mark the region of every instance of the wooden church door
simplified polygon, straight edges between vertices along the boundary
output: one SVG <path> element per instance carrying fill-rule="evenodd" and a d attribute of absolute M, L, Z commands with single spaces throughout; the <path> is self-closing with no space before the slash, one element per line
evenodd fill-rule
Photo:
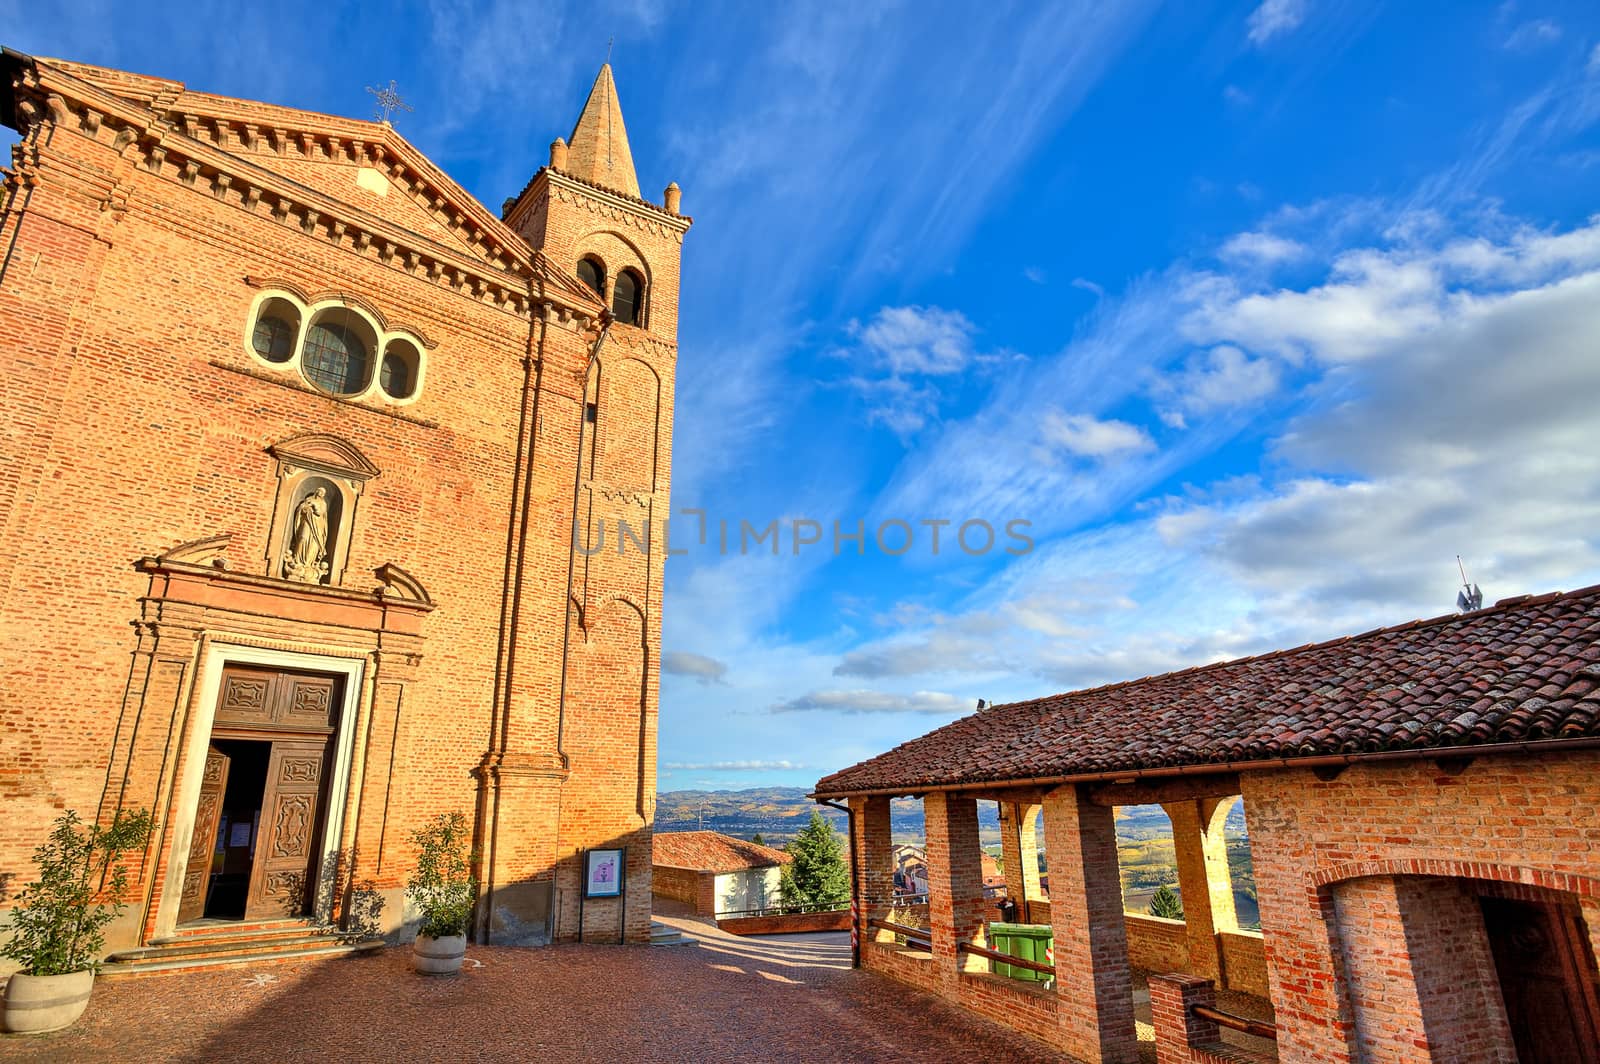
<path fill-rule="evenodd" d="M 321 833 L 322 794 L 330 744 L 327 738 L 274 739 L 262 803 L 262 814 L 245 913 L 246 920 L 301 916 L 310 909 L 314 892 L 311 877 Z"/>
<path fill-rule="evenodd" d="M 228 779 L 230 759 L 214 745 L 209 745 L 180 900 L 178 922 L 183 923 L 203 916 L 208 894 L 222 806 Z"/>

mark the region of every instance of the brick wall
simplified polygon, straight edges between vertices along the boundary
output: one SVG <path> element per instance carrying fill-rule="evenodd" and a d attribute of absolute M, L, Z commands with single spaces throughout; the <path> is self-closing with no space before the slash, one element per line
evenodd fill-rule
<path fill-rule="evenodd" d="M 1266 998 L 1269 994 L 1269 987 L 1263 939 L 1261 932 L 1241 931 L 1220 931 L 1218 939 L 1224 964 L 1225 987 Z"/>
<path fill-rule="evenodd" d="M 1447 771 L 1427 760 L 1352 765 L 1332 780 L 1321 780 L 1308 770 L 1250 773 L 1242 777 L 1280 1047 L 1284 1060 L 1358 1060 L 1363 1029 L 1422 1029 L 1422 1018 L 1374 1004 L 1376 1020 L 1365 1028 L 1356 1015 L 1363 1003 L 1377 1003 L 1379 984 L 1412 981 L 1407 971 L 1421 954 L 1400 935 L 1404 917 L 1377 924 L 1379 910 L 1369 903 L 1378 877 L 1428 877 L 1516 883 L 1566 893 L 1593 911 L 1591 900 L 1600 896 L 1600 826 L 1588 812 L 1600 801 L 1600 756 L 1586 751 L 1529 756 L 1485 757 Z M 1417 918 L 1412 926 L 1429 950 L 1443 941 L 1449 927 Z M 1359 992 L 1353 1000 L 1349 956 L 1360 956 Z M 1382 949 L 1404 963 L 1383 968 L 1373 960 Z M 1449 1014 L 1447 1001 L 1417 1004 Z M 1391 907 L 1410 908 L 1398 894 Z"/>
<path fill-rule="evenodd" d="M 1179 972 L 1188 970 L 1188 948 L 1184 921 L 1130 913 L 1125 915 L 1129 963 L 1137 968 L 1159 972 Z"/>
<path fill-rule="evenodd" d="M 149 932 L 170 860 L 182 853 L 192 809 L 177 807 L 202 642 L 253 641 L 310 653 L 367 655 L 359 734 L 343 846 L 359 850 L 357 873 L 392 891 L 410 869 L 409 832 L 437 811 L 463 809 L 478 823 L 486 883 L 486 931 L 498 942 L 540 937 L 552 904 L 558 937 L 589 934 L 617 936 L 621 902 L 581 899 L 579 856 L 588 847 L 627 846 L 628 940 L 648 940 L 660 632 L 661 522 L 668 508 L 679 224 L 659 211 L 545 183 L 538 191 L 552 267 L 567 273 L 601 231 L 626 230 L 649 268 L 652 329 L 615 325 L 591 365 L 597 306 L 514 263 L 530 255 L 435 170 L 379 126 L 164 90 L 171 112 L 158 116 L 43 63 L 18 88 L 25 133 L 0 240 L 14 249 L 0 284 L 0 369 L 7 377 L 10 445 L 0 457 L 0 729 L 8 754 L 0 768 L 9 813 L 0 827 L 0 866 L 20 868 L 57 810 L 145 806 L 158 814 L 158 839 L 134 895 L 149 900 L 138 924 Z M 265 619 L 230 605 L 284 547 L 272 523 L 276 470 L 266 447 L 309 431 L 335 434 L 378 467 L 354 515 L 345 588 L 369 597 L 359 612 L 332 590 L 297 588 L 308 610 Z M 269 286 L 358 302 L 387 323 L 427 339 L 427 377 L 415 403 L 330 398 L 246 349 L 251 300 Z M 225 534 L 232 539 L 206 601 L 141 612 L 154 578 L 133 563 L 184 542 Z M 435 602 L 414 648 L 379 650 L 383 608 L 373 570 L 391 562 L 415 576 Z M 606 522 L 606 551 L 575 558 L 569 533 L 580 464 L 579 523 L 592 547 Z M 616 521 L 653 528 L 645 548 L 616 553 Z M 363 192 L 354 177 L 362 168 L 380 174 L 386 193 Z M 152 134 L 156 116 L 177 128 Z"/>
<path fill-rule="evenodd" d="M 836 912 L 827 912 L 718 919 L 717 926 L 721 929 L 737 935 L 754 935 L 835 931 L 848 931 L 850 927 L 850 914 L 847 909 Z"/>
<path fill-rule="evenodd" d="M 693 906 L 698 904 L 702 874 L 692 870 L 673 868 L 662 866 L 654 866 L 652 872 L 652 890 L 654 894 L 680 901 Z"/>

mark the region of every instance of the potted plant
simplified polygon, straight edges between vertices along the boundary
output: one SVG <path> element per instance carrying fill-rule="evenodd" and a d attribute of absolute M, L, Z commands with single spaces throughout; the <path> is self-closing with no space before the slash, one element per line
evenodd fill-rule
<path fill-rule="evenodd" d="M 422 920 L 413 948 L 413 966 L 423 974 L 452 974 L 460 970 L 465 956 L 466 934 L 476 900 L 477 884 L 470 870 L 476 855 L 469 851 L 469 829 L 464 813 L 440 813 L 424 827 L 412 833 L 412 840 L 418 851 L 417 865 L 406 885 L 406 896 L 415 906 Z"/>
<path fill-rule="evenodd" d="M 109 825 L 84 825 L 75 811 L 64 812 L 55 822 L 49 837 L 33 852 L 39 878 L 17 894 L 11 918 L 11 939 L 0 947 L 0 954 L 23 966 L 7 983 L 3 1007 L 4 1029 L 16 1033 L 40 1033 L 67 1027 L 81 1016 L 88 1003 L 104 943 L 104 927 L 123 910 L 129 883 L 121 855 L 144 846 L 151 832 L 151 818 L 147 811 L 120 811 Z"/>

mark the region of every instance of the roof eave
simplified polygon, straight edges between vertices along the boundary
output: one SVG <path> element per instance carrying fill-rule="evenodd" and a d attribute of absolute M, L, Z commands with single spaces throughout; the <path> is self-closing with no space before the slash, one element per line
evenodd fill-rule
<path fill-rule="evenodd" d="M 861 789 L 833 790 L 816 789 L 806 796 L 814 801 L 871 796 L 903 797 L 931 793 L 957 793 L 965 791 L 987 791 L 1102 782 L 1126 782 L 1235 772 L 1279 770 L 1341 766 L 1371 762 L 1458 758 L 1600 749 L 1600 735 L 1575 738 L 1532 740 L 1485 744 L 1372 751 L 1261 760 L 1218 762 L 1007 779 L 930 784 L 903 784 Z"/>

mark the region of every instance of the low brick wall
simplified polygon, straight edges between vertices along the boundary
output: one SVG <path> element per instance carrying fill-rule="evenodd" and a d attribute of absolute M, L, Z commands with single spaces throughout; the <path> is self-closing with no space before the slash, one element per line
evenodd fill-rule
<path fill-rule="evenodd" d="M 1266 998 L 1270 996 L 1269 983 L 1265 959 L 1263 937 L 1259 931 L 1226 931 L 1219 934 L 1219 939 L 1227 988 Z"/>
<path fill-rule="evenodd" d="M 728 918 L 717 919 L 717 927 L 735 935 L 757 935 L 833 931 L 848 931 L 850 927 L 850 914 L 847 909 L 835 912 Z"/>
<path fill-rule="evenodd" d="M 1189 957 L 1185 922 L 1141 914 L 1127 913 L 1125 917 L 1129 962 L 1134 967 L 1157 972 L 1188 971 Z"/>
<path fill-rule="evenodd" d="M 901 982 L 923 989 L 933 989 L 934 975 L 931 953 L 865 939 L 861 942 L 861 955 L 863 966 Z"/>
<path fill-rule="evenodd" d="M 959 1001 L 962 1006 L 995 1021 L 1053 1045 L 1060 1045 L 1057 1014 L 1057 996 L 1054 990 L 1043 989 L 1038 983 L 1027 982 L 981 972 L 962 972 L 959 978 Z"/>
<path fill-rule="evenodd" d="M 1150 1004 L 1158 1064 L 1271 1064 L 1277 1057 L 1225 1044 L 1217 1023 L 1193 1015 L 1192 1008 L 1198 1004 L 1215 1008 L 1215 988 L 1212 981 L 1178 973 L 1152 974 L 1149 978 Z"/>
<path fill-rule="evenodd" d="M 659 865 L 652 868 L 652 893 L 693 905 L 697 903 L 698 873 L 690 870 L 664 867 Z"/>

